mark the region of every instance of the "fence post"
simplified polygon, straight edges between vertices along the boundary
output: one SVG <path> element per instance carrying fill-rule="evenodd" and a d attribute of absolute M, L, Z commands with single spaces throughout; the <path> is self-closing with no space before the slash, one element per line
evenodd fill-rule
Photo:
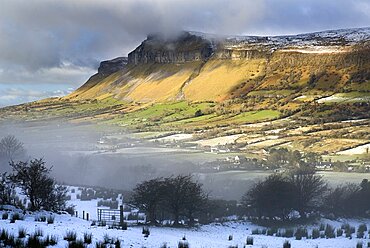
<path fill-rule="evenodd" d="M 85 211 L 83 211 L 82 218 L 85 219 Z"/>
<path fill-rule="evenodd" d="M 89 213 L 86 213 L 86 220 L 89 221 Z"/>
<path fill-rule="evenodd" d="M 78 217 L 78 211 L 75 211 L 75 216 Z"/>
<path fill-rule="evenodd" d="M 124 222 L 124 221 L 123 216 L 124 218 L 123 211 L 123 205 L 120 205 L 120 225 L 123 230 Z"/>

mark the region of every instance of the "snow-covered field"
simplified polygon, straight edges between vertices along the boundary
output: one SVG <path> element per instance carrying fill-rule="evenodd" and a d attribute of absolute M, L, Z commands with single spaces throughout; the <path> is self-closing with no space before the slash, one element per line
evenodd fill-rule
<path fill-rule="evenodd" d="M 26 213 L 24 220 L 18 220 L 14 223 L 10 223 L 10 219 L 4 220 L 0 220 L 0 229 L 6 229 L 17 238 L 19 229 L 25 228 L 28 234 L 32 234 L 37 230 L 42 229 L 44 238 L 48 235 L 55 235 L 58 239 L 58 243 L 55 247 L 67 247 L 68 242 L 63 239 L 68 231 L 74 231 L 77 235 L 77 239 L 83 240 L 84 233 L 91 233 L 93 237 L 92 242 L 88 247 L 95 247 L 95 243 L 103 241 L 106 235 L 115 240 L 120 240 L 122 247 L 139 248 L 145 247 L 150 248 L 157 248 L 161 247 L 165 244 L 169 247 L 177 247 L 184 235 L 191 248 L 245 247 L 246 237 L 253 237 L 255 245 L 247 247 L 263 248 L 261 247 L 273 248 L 283 247 L 283 243 L 288 239 L 294 248 L 318 247 L 323 248 L 345 248 L 356 247 L 358 242 L 363 242 L 365 248 L 370 239 L 367 231 L 364 239 L 357 239 L 354 233 L 351 239 L 343 237 L 331 239 L 324 238 L 295 240 L 295 238 L 289 238 L 261 235 L 252 235 L 252 230 L 263 227 L 255 225 L 248 221 L 231 221 L 223 223 L 215 223 L 194 228 L 150 227 L 150 233 L 149 237 L 144 237 L 141 226 L 129 226 L 127 230 L 109 229 L 108 226 L 100 227 L 96 225 L 92 226 L 92 220 L 96 219 L 97 205 L 98 199 L 87 201 L 81 201 L 76 196 L 82 192 L 76 187 L 69 187 L 70 190 L 74 189 L 69 202 L 76 206 L 76 210 L 82 213 L 82 211 L 89 212 L 91 217 L 90 221 L 83 220 L 80 213 L 78 218 L 65 214 L 52 214 L 55 218 L 53 225 L 45 222 L 36 222 L 34 217 L 42 215 L 47 216 L 51 214 L 47 212 L 33 213 Z M 315 226 L 307 226 L 309 235 L 313 228 L 318 228 L 319 224 L 329 224 L 338 229 L 343 223 L 347 223 L 357 228 L 361 223 L 365 223 L 370 229 L 370 220 L 341 220 L 333 221 L 325 219 Z M 232 235 L 232 240 L 229 240 L 229 235 Z M 10 210 L 9 218 L 13 214 Z M 4 211 L 0 211 L 1 216 Z"/>
<path fill-rule="evenodd" d="M 55 247 L 67 247 L 68 242 L 62 239 L 68 230 L 77 232 L 77 239 L 83 239 L 83 233 L 91 233 L 93 236 L 93 243 L 87 247 L 95 247 L 95 242 L 104 240 L 104 234 L 121 241 L 122 247 L 148 247 L 158 248 L 166 243 L 168 247 L 177 247 L 179 241 L 185 236 L 191 248 L 218 248 L 234 246 L 243 247 L 248 236 L 254 236 L 254 245 L 249 247 L 266 247 L 270 248 L 279 247 L 283 247 L 284 240 L 289 240 L 294 248 L 318 247 L 323 248 L 346 248 L 355 247 L 359 240 L 367 244 L 368 239 L 357 239 L 354 234 L 352 239 L 343 237 L 332 239 L 318 238 L 320 239 L 305 239 L 299 240 L 263 235 L 251 235 L 251 230 L 258 227 L 248 222 L 229 222 L 222 224 L 212 224 L 193 229 L 158 227 L 151 227 L 149 237 L 145 238 L 142 233 L 142 228 L 138 226 L 128 227 L 128 230 L 117 230 L 104 227 L 91 226 L 91 222 L 67 215 L 55 215 L 55 219 L 54 224 L 35 222 L 33 215 L 27 215 L 24 220 L 18 220 L 14 223 L 10 225 L 9 220 L 0 220 L 0 229 L 6 229 L 17 237 L 19 228 L 26 228 L 28 235 L 38 229 L 42 229 L 44 233 L 44 237 L 47 235 L 54 235 L 58 237 L 58 243 Z M 334 226 L 339 227 L 341 223 L 337 221 L 329 221 L 327 220 L 323 223 L 329 223 Z M 352 220 L 348 222 L 357 227 L 360 222 Z M 233 235 L 233 240 L 228 240 L 229 235 Z"/>

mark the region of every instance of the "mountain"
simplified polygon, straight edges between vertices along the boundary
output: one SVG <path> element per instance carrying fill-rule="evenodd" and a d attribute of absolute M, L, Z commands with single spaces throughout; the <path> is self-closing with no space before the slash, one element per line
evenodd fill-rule
<path fill-rule="evenodd" d="M 100 72 L 92 77 L 87 83 L 68 97 L 70 99 L 90 99 L 110 96 L 124 101 L 147 102 L 158 102 L 178 100 L 182 99 L 192 101 L 222 101 L 229 99 L 246 97 L 250 92 L 264 90 L 290 90 L 294 92 L 312 90 L 337 92 L 354 91 L 369 91 L 370 87 L 362 82 L 369 79 L 370 57 L 370 28 L 363 28 L 321 32 L 290 36 L 261 37 L 253 36 L 222 37 L 192 32 L 184 32 L 173 38 L 158 34 L 150 36 L 128 55 L 128 63 L 119 70 L 104 74 Z"/>
<path fill-rule="evenodd" d="M 191 134 L 193 143 L 202 146 L 227 144 L 244 151 L 257 151 L 274 147 L 284 147 L 306 151 L 313 151 L 325 154 L 351 153 L 351 149 L 368 145 L 370 138 L 370 28 L 337 30 L 286 36 L 222 36 L 193 32 L 184 32 L 171 36 L 159 34 L 150 35 L 126 57 L 121 57 L 101 63 L 97 73 L 78 89 L 66 97 L 49 99 L 2 109 L 0 115 L 2 121 L 38 122 L 43 120 L 64 119 L 77 123 L 97 123 L 101 125 L 112 125 L 131 132 L 156 132 L 161 136 L 166 132 Z"/>

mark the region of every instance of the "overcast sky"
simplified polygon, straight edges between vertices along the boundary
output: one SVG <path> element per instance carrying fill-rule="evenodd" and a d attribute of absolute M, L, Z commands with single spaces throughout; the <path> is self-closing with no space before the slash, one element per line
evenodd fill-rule
<path fill-rule="evenodd" d="M 34 0 L 30 1 L 20 0 L 0 0 L 0 106 L 35 100 L 46 97 L 64 95 L 84 83 L 91 75 L 95 73 L 100 61 L 120 56 L 125 56 L 145 39 L 146 35 L 153 32 L 165 32 L 170 33 L 180 30 L 188 30 L 222 34 L 231 34 L 244 35 L 251 34 L 264 35 L 293 34 L 331 29 L 370 26 L 370 0 L 98 0 Z"/>

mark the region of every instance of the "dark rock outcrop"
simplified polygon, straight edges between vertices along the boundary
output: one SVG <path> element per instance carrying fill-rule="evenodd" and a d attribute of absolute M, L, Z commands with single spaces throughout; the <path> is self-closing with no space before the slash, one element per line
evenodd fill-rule
<path fill-rule="evenodd" d="M 210 41 L 198 36 L 185 32 L 183 32 L 174 38 L 169 38 L 162 35 L 149 35 L 147 39 L 138 47 L 128 55 L 128 63 L 131 64 L 164 63 L 182 63 L 186 62 L 207 60 L 212 54 L 212 47 Z"/>
<path fill-rule="evenodd" d="M 126 57 L 118 57 L 116 58 L 111 60 L 103 61 L 101 62 L 99 67 L 98 70 L 98 74 L 105 76 L 109 75 L 122 69 L 125 67 L 128 61 L 128 58 Z"/>

